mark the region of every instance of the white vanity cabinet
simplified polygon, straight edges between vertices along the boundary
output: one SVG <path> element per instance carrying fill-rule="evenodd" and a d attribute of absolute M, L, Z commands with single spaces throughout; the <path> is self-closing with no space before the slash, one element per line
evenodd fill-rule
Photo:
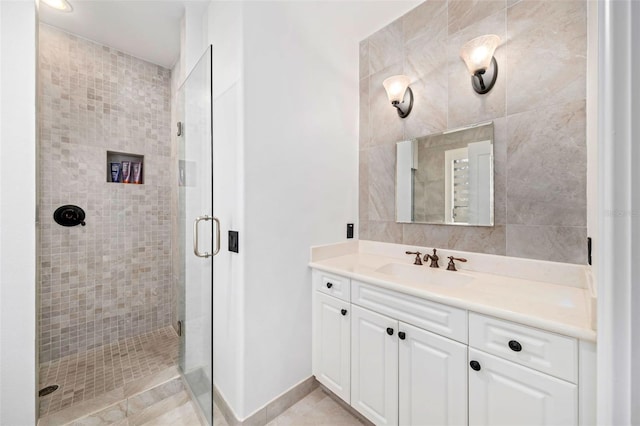
<path fill-rule="evenodd" d="M 467 423 L 467 346 L 367 309 L 352 304 L 352 354 L 351 405 L 376 425 L 463 425 Z"/>
<path fill-rule="evenodd" d="M 349 279 L 314 271 L 313 276 L 314 285 L 313 300 L 313 373 L 317 380 L 349 404 L 350 398 L 351 326 L 351 306 L 348 300 Z"/>
<path fill-rule="evenodd" d="M 391 318 L 354 305 L 352 305 L 352 320 L 351 405 L 367 418 L 377 425 L 398 425 L 398 322 Z"/>
<path fill-rule="evenodd" d="M 313 373 L 320 382 L 376 425 L 426 426 L 431 425 L 585 425 L 595 423 L 593 409 L 594 382 L 591 370 L 595 368 L 595 345 L 570 337 L 462 309 L 357 280 L 313 270 L 313 331 Z"/>
<path fill-rule="evenodd" d="M 469 425 L 552 425 L 565 426 L 578 424 L 578 411 L 577 386 L 573 384 L 471 348 L 468 355 L 471 362 L 477 362 L 477 370 L 470 368 L 469 375 Z"/>
<path fill-rule="evenodd" d="M 467 346 L 452 340 L 404 323 L 399 323 L 399 425 L 467 425 Z"/>
<path fill-rule="evenodd" d="M 470 312 L 469 319 L 469 425 L 578 425 L 578 343 L 576 339 Z"/>

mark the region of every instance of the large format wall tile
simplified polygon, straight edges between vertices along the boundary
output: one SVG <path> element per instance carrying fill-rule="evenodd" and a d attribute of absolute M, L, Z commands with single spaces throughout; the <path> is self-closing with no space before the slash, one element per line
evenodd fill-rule
<path fill-rule="evenodd" d="M 568 262 L 585 263 L 583 241 L 586 234 L 586 156 L 585 139 L 586 35 L 586 2 L 582 0 L 428 0 L 360 43 L 361 64 L 360 213 L 360 238 L 420 245 Z M 486 121 L 494 122 L 494 228 L 394 223 L 395 199 L 395 170 L 390 147 L 396 142 Z M 459 56 L 459 49 L 472 38 L 489 33 L 498 35 L 502 41 L 495 53 L 499 71 L 496 85 L 488 94 L 480 95 L 473 91 L 468 71 Z M 413 112 L 405 119 L 400 119 L 389 103 L 381 83 L 386 77 L 401 73 L 409 75 L 415 98 Z M 420 215 L 427 219 L 429 207 L 438 208 L 429 195 L 426 180 L 415 184 L 421 192 L 414 201 L 423 207 Z M 539 233 L 530 246 L 526 245 L 527 233 Z M 396 50 L 404 42 L 401 56 Z M 372 152 L 371 147 L 385 148 Z M 368 90 L 362 89 L 368 79 Z"/>
<path fill-rule="evenodd" d="M 449 0 L 448 5 L 448 32 L 450 35 L 470 26 L 480 20 L 497 12 L 505 9 L 506 5 L 505 0 Z"/>
<path fill-rule="evenodd" d="M 370 76 L 369 63 L 369 45 L 368 40 L 365 40 L 360 43 L 359 48 L 359 76 L 361 79 Z"/>
<path fill-rule="evenodd" d="M 367 150 L 368 164 L 369 202 L 368 208 L 370 220 L 385 221 L 395 221 L 395 163 L 396 161 L 395 144 L 388 144 L 388 145 L 371 148 Z"/>
<path fill-rule="evenodd" d="M 507 194 L 506 190 L 507 182 L 507 122 L 506 118 L 500 118 L 493 121 L 494 125 L 493 156 L 494 154 L 494 224 L 498 225 L 502 225 L 506 224 L 507 216 Z"/>
<path fill-rule="evenodd" d="M 362 223 L 369 220 L 369 169 L 368 165 L 369 161 L 367 152 L 360 150 L 359 153 L 359 222 Z"/>
<path fill-rule="evenodd" d="M 424 2 L 412 10 L 402 17 L 403 29 L 403 38 L 405 42 L 412 40 L 418 37 L 427 37 L 427 39 L 444 39 L 447 35 L 447 0 L 430 0 Z"/>
<path fill-rule="evenodd" d="M 404 139 L 410 139 L 447 129 L 447 108 L 445 103 L 440 100 L 447 98 L 447 87 L 448 83 L 447 76 L 440 71 L 447 67 L 446 52 L 446 41 L 444 37 L 434 39 L 427 35 L 415 38 L 407 43 L 405 47 L 405 58 L 404 73 L 413 79 L 411 85 L 414 96 L 414 105 L 411 113 L 404 121 L 405 128 Z"/>
<path fill-rule="evenodd" d="M 359 109 L 359 142 L 360 148 L 368 147 L 371 142 L 370 123 L 369 100 L 369 77 L 360 80 L 359 86 L 361 103 L 362 101 L 364 106 Z"/>
<path fill-rule="evenodd" d="M 587 43 L 586 2 L 581 0 L 545 1 L 533 0 L 524 0 L 507 9 L 507 26 L 509 42 L 506 69 L 508 75 L 507 86 L 507 113 L 512 114 L 559 103 L 563 103 L 586 98 L 586 47 Z"/>
<path fill-rule="evenodd" d="M 368 234 L 366 239 L 376 241 L 396 243 L 403 243 L 403 225 L 399 224 L 394 221 L 368 221 Z"/>
<path fill-rule="evenodd" d="M 440 249 L 449 249 L 503 255 L 505 254 L 505 226 L 483 227 L 467 227 L 440 225 L 404 224 L 403 239 L 404 244 L 432 247 Z M 445 259 L 442 255 L 447 253 L 440 253 L 442 261 L 446 267 Z"/>
<path fill-rule="evenodd" d="M 551 261 L 584 264 L 587 260 L 587 232 L 586 227 L 569 227 L 535 226 L 507 225 L 507 255 L 512 256 Z"/>
<path fill-rule="evenodd" d="M 509 224 L 567 226 L 586 226 L 586 178 L 585 105 L 584 100 L 548 108 L 509 116 L 507 120 L 508 132 L 508 170 L 507 207 Z"/>
<path fill-rule="evenodd" d="M 170 71 L 115 50 L 41 24 L 39 58 L 39 173 L 40 271 L 39 346 L 41 363 L 170 325 L 171 319 L 171 208 Z M 126 185 L 107 182 L 106 150 L 144 154 L 144 185 Z M 56 208 L 66 204 L 77 204 L 86 211 L 86 226 L 66 228 L 54 223 L 52 216 Z"/>
<path fill-rule="evenodd" d="M 378 31 L 368 38 L 369 73 L 373 74 L 383 70 L 388 67 L 402 62 L 402 47 L 403 43 L 402 20 L 399 19 Z"/>

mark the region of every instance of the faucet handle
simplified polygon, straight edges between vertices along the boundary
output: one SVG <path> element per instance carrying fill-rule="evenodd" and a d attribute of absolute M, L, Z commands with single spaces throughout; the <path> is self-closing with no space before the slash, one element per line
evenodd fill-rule
<path fill-rule="evenodd" d="M 454 261 L 455 260 L 462 262 L 467 262 L 467 259 L 461 258 L 456 258 L 453 256 L 448 256 L 448 257 L 450 260 L 447 267 L 447 270 L 453 271 L 457 271 Z"/>
<path fill-rule="evenodd" d="M 407 251 L 404 253 L 412 255 L 416 255 L 416 258 L 414 262 L 415 265 L 422 265 L 421 255 L 422 254 L 418 251 L 415 252 Z"/>

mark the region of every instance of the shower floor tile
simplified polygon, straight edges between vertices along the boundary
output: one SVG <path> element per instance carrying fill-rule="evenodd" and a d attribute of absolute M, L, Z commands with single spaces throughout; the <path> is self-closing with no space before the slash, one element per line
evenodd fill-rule
<path fill-rule="evenodd" d="M 57 385 L 61 387 L 51 394 L 39 398 L 39 409 L 41 417 L 70 407 L 81 402 L 89 400 L 124 386 L 138 379 L 152 375 L 177 364 L 178 356 L 179 339 L 172 327 L 166 327 L 149 333 L 129 338 L 82 353 L 72 355 L 53 361 L 41 364 L 39 373 L 40 389 L 50 385 Z"/>

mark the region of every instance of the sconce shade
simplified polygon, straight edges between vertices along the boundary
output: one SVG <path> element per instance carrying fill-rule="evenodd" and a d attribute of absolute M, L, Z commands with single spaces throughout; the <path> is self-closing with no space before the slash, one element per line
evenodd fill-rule
<path fill-rule="evenodd" d="M 460 56 L 464 61 L 470 74 L 474 75 L 479 71 L 484 71 L 488 69 L 491 63 L 495 50 L 500 42 L 500 38 L 496 35 L 482 35 L 484 36 L 477 37 L 467 42 L 460 50 Z"/>
<path fill-rule="evenodd" d="M 384 80 L 383 85 L 386 91 L 389 100 L 394 108 L 395 107 L 400 118 L 406 118 L 411 112 L 413 104 L 413 92 L 409 86 L 410 78 L 404 75 L 395 75 Z M 408 99 L 405 103 L 405 96 L 408 95 Z"/>
<path fill-rule="evenodd" d="M 44 3 L 53 8 L 59 11 L 66 12 L 70 12 L 74 9 L 73 8 L 70 3 L 66 0 L 42 0 L 43 2 Z"/>
<path fill-rule="evenodd" d="M 395 75 L 384 80 L 383 85 L 385 89 L 390 102 L 393 104 L 395 102 L 402 102 L 406 91 L 408 87 L 410 82 L 410 77 L 403 75 Z"/>

